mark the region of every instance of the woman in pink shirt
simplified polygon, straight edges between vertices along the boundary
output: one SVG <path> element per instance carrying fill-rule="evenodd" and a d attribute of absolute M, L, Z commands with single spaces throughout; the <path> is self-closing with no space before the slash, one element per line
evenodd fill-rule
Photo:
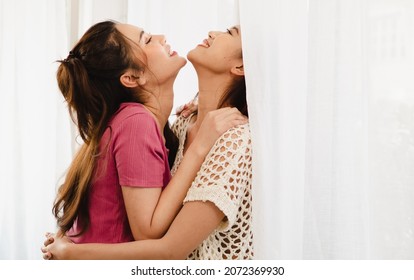
<path fill-rule="evenodd" d="M 76 124 L 83 143 L 70 166 L 64 182 L 59 188 L 53 209 L 59 229 L 58 236 L 68 236 L 74 243 L 116 243 L 137 240 L 160 238 L 164 235 L 182 206 L 182 202 L 206 155 L 218 137 L 230 127 L 247 122 L 237 109 L 223 109 L 212 112 L 206 119 L 173 178 L 170 174 L 169 157 L 174 158 L 175 154 L 168 122 L 173 103 L 173 84 L 180 69 L 186 64 L 186 60 L 171 49 L 163 35 L 151 35 L 140 28 L 131 25 L 106 21 L 93 25 L 75 45 L 66 59 L 60 61 L 57 76 L 58 85 L 68 105 L 69 113 Z"/>
<path fill-rule="evenodd" d="M 137 241 L 115 244 L 72 244 L 65 238 L 59 238 L 49 235 L 42 249 L 45 259 L 198 259 L 253 259 L 252 208 L 252 151 L 249 124 L 244 124 L 228 129 L 216 142 L 206 157 L 184 200 L 184 204 L 165 235 L 161 239 Z M 179 139 L 180 143 L 172 173 L 175 179 L 187 156 L 191 154 L 191 148 L 196 142 L 203 125 L 209 114 L 217 108 L 237 107 L 244 115 L 248 115 L 242 51 L 240 26 L 234 26 L 225 31 L 211 31 L 199 45 L 188 53 L 187 57 L 197 72 L 199 86 L 198 101 L 198 111 L 187 119 L 179 117 L 172 127 Z"/>

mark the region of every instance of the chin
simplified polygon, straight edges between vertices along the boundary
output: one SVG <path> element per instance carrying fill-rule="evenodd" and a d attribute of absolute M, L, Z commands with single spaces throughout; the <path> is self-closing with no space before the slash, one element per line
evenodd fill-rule
<path fill-rule="evenodd" d="M 184 58 L 182 58 L 182 66 L 180 67 L 184 67 L 187 63 L 187 60 Z"/>
<path fill-rule="evenodd" d="M 197 48 L 196 48 L 192 50 L 190 50 L 187 54 L 187 58 L 190 62 L 194 62 L 193 61 L 197 56 Z"/>

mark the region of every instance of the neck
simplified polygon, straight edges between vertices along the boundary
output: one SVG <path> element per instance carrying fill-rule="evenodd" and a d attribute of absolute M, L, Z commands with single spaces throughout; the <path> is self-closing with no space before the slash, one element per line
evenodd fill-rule
<path fill-rule="evenodd" d="M 231 82 L 231 77 L 226 74 L 222 74 L 212 73 L 208 71 L 201 69 L 196 69 L 198 78 L 198 107 L 197 118 L 193 128 L 197 131 L 205 117 L 207 113 L 213 110 L 216 110 L 223 95 L 225 91 L 228 87 Z"/>
<path fill-rule="evenodd" d="M 155 118 L 159 128 L 161 135 L 163 135 L 163 131 L 166 124 L 170 115 L 173 105 L 173 98 L 174 94 L 173 89 L 173 83 L 169 84 L 165 84 L 161 85 L 154 90 L 151 90 L 149 96 L 148 100 L 145 104 L 145 106 L 152 114 Z"/>

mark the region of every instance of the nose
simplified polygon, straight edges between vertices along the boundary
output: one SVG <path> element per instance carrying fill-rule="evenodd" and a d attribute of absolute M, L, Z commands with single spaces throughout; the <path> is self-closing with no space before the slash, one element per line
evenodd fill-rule
<path fill-rule="evenodd" d="M 162 34 L 156 34 L 158 35 L 153 35 L 153 37 L 155 37 L 160 43 L 165 44 L 166 42 L 166 36 Z"/>
<path fill-rule="evenodd" d="M 215 31 L 211 31 L 209 32 L 208 33 L 208 37 L 212 39 L 216 39 L 215 38 L 217 34 L 217 32 Z"/>

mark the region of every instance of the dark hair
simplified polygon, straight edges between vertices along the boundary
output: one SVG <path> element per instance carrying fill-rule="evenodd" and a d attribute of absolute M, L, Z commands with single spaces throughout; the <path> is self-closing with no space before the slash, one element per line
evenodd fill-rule
<path fill-rule="evenodd" d="M 165 144 L 169 151 L 168 154 L 169 167 L 172 168 L 175 160 L 179 145 L 179 141 L 178 137 L 174 134 L 170 126 L 170 122 L 169 124 L 168 120 L 164 128 L 164 132 Z"/>
<path fill-rule="evenodd" d="M 232 83 L 228 87 L 221 98 L 219 103 L 218 108 L 221 108 L 226 106 L 235 107 L 244 115 L 248 117 L 248 108 L 246 94 L 246 86 L 245 79 L 244 75 L 242 76 L 235 76 Z M 241 48 L 238 54 L 239 58 L 243 58 L 243 57 Z"/>
<path fill-rule="evenodd" d="M 121 75 L 128 69 L 142 70 L 146 66 L 136 58 L 134 45 L 116 28 L 116 23 L 111 21 L 104 21 L 90 27 L 64 60 L 59 60 L 60 64 L 57 71 L 57 80 L 59 88 L 67 103 L 72 120 L 76 123 L 81 137 L 84 143 L 80 148 L 70 166 L 64 182 L 60 187 L 53 208 L 53 213 L 56 218 L 61 233 L 65 234 L 73 225 L 77 218 L 81 230 L 77 235 L 84 233 L 89 225 L 89 217 L 87 201 L 87 192 L 92 179 L 99 154 L 99 143 L 110 119 L 119 108 L 122 102 L 144 102 L 142 95 L 136 89 L 132 90 L 123 86 L 120 81 Z"/>
<path fill-rule="evenodd" d="M 235 107 L 244 115 L 248 117 L 248 109 L 246 95 L 246 90 L 245 77 L 241 76 L 234 79 L 223 95 L 219 103 L 218 108 L 221 108 L 226 106 Z"/>

